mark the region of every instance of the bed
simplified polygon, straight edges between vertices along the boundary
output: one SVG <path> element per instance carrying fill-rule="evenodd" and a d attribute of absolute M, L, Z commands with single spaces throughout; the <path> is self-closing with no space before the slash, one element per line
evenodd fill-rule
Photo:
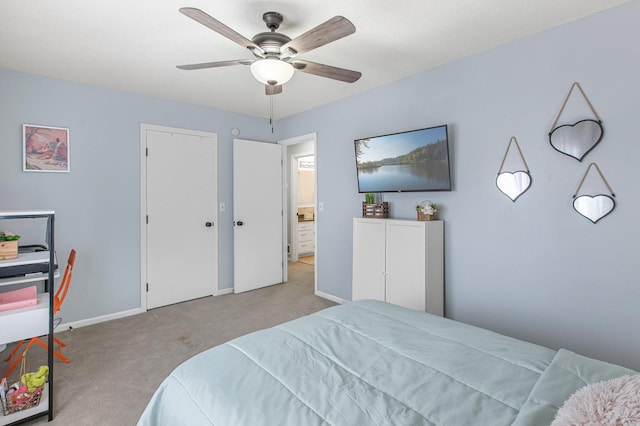
<path fill-rule="evenodd" d="M 241 337 L 201 353 L 180 365 L 159 386 L 139 420 L 139 425 L 406 425 L 536 425 L 551 425 L 557 411 L 576 390 L 593 383 L 637 374 L 632 370 L 579 355 L 563 349 L 556 351 L 444 318 L 415 311 L 378 301 L 363 300 L 329 308 L 299 319 Z"/>

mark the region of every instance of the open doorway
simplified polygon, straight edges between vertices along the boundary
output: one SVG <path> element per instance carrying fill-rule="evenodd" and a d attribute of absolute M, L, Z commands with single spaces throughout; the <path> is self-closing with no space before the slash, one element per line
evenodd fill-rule
<path fill-rule="evenodd" d="M 292 154 L 291 159 L 291 203 L 290 208 L 295 214 L 291 216 L 292 220 L 298 223 L 293 227 L 290 239 L 290 248 L 289 252 L 291 260 L 311 265 L 315 265 L 315 155 L 303 154 L 302 155 Z"/>
<path fill-rule="evenodd" d="M 316 199 L 317 178 L 316 173 L 316 134 L 310 134 L 278 142 L 285 146 L 285 171 L 286 181 L 285 185 L 287 213 L 287 249 L 290 272 L 294 267 L 296 271 L 304 270 L 309 272 L 305 274 L 313 280 L 314 293 L 317 289 L 316 270 L 317 272 L 316 239 L 317 220 Z"/>

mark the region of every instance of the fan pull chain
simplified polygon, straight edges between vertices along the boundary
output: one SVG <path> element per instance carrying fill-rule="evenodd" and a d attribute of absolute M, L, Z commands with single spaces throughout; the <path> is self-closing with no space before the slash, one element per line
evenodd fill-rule
<path fill-rule="evenodd" d="M 272 134 L 274 133 L 273 120 L 273 95 L 271 95 L 269 96 L 270 100 L 270 112 L 269 123 L 271 127 Z"/>

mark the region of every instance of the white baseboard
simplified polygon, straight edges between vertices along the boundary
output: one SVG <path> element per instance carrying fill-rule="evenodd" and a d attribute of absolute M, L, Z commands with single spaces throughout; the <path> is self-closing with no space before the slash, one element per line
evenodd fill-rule
<path fill-rule="evenodd" d="M 233 293 L 234 289 L 235 288 L 231 287 L 229 288 L 219 289 L 214 292 L 213 296 L 218 296 L 222 295 L 229 294 Z"/>
<path fill-rule="evenodd" d="M 137 308 L 129 310 L 106 315 L 86 319 L 73 322 L 65 323 L 61 323 L 57 328 L 56 326 L 55 332 L 65 331 L 86 326 L 117 319 L 139 314 L 145 312 L 145 311 L 140 308 Z"/>
<path fill-rule="evenodd" d="M 345 300 L 337 297 L 330 294 L 318 291 L 315 291 L 315 295 L 329 300 L 339 304 L 342 304 L 346 302 Z"/>

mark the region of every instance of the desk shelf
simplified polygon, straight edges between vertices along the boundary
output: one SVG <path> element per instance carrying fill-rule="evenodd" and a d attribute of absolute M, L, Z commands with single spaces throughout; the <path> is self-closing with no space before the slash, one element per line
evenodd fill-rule
<path fill-rule="evenodd" d="M 4 260 L 0 260 L 0 268 L 6 267 L 17 266 L 40 263 L 47 263 L 49 260 L 49 251 L 37 251 L 39 252 L 20 253 L 17 258 Z"/>
<path fill-rule="evenodd" d="M 20 253 L 17 259 L 0 260 L 0 269 L 39 263 L 47 263 L 48 272 L 0 278 L 0 292 L 8 290 L 8 286 L 45 280 L 44 292 L 37 294 L 37 305 L 0 312 L 0 329 L 2 333 L 0 340 L 0 345 L 37 336 L 48 335 L 47 340 L 48 344 L 47 359 L 49 370 L 48 382 L 43 388 L 43 393 L 39 406 L 5 416 L 0 412 L 0 426 L 19 424 L 47 414 L 50 422 L 53 418 L 53 325 L 54 321 L 53 312 L 54 278 L 59 275 L 55 267 L 55 250 L 54 245 L 55 223 L 55 212 L 48 210 L 41 211 L 0 211 L 0 220 L 17 219 L 46 219 L 48 232 L 46 244 L 50 251 L 27 253 Z"/>
<path fill-rule="evenodd" d="M 4 268 L 28 265 L 30 264 L 49 263 L 50 254 L 49 251 L 39 251 L 41 252 L 20 253 L 16 259 L 0 260 L 0 268 Z M 19 284 L 42 281 L 48 279 L 48 272 L 27 274 L 25 275 L 0 278 L 0 286 Z M 59 271 L 56 267 L 54 271 L 54 278 L 60 277 Z"/>

